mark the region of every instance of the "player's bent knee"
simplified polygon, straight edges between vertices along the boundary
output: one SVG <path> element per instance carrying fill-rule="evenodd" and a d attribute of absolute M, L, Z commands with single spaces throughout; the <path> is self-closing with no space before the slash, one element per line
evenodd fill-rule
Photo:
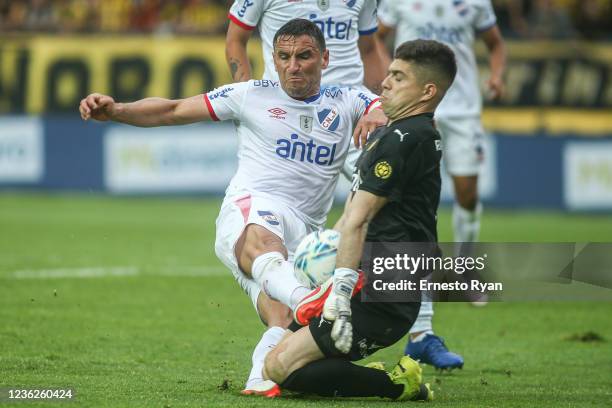
<path fill-rule="evenodd" d="M 235 244 L 235 255 L 239 266 L 244 273 L 250 275 L 253 262 L 259 256 L 265 253 L 272 252 L 280 252 L 286 259 L 288 254 L 286 249 L 280 237 L 260 225 L 254 224 L 248 224 Z"/>
<path fill-rule="evenodd" d="M 459 205 L 463 208 L 467 210 L 472 211 L 476 208 L 478 201 L 478 196 L 476 191 L 469 191 L 462 194 L 457 194 L 457 201 Z"/>
<path fill-rule="evenodd" d="M 474 176 L 454 176 L 454 182 L 455 194 L 457 202 L 460 206 L 470 211 L 476 208 L 478 201 L 478 197 L 477 178 Z"/>
<path fill-rule="evenodd" d="M 477 204 L 477 197 L 476 195 L 466 196 L 468 195 L 461 196 L 457 194 L 457 203 L 463 208 L 469 211 L 473 211 L 476 208 Z"/>
<path fill-rule="evenodd" d="M 249 224 L 245 229 L 240 239 L 244 239 L 244 246 L 243 250 L 249 253 L 254 258 L 266 252 L 276 251 L 280 252 L 285 256 L 287 256 L 287 251 L 280 237 L 274 233 L 259 225 L 255 224 Z"/>

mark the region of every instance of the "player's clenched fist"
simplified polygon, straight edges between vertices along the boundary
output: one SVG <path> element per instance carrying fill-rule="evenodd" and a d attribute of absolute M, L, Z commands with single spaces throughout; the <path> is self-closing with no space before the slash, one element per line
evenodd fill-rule
<path fill-rule="evenodd" d="M 107 121 L 111 118 L 115 110 L 115 102 L 113 98 L 107 95 L 103 95 L 98 93 L 92 93 L 80 101 L 79 110 L 83 121 L 92 118 L 99 121 Z"/>

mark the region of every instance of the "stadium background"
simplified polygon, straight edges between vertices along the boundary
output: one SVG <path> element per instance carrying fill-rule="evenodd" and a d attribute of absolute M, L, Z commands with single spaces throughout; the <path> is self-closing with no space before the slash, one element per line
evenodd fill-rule
<path fill-rule="evenodd" d="M 200 124 L 181 128 L 141 129 L 118 125 L 81 122 L 77 110 L 79 100 L 92 91 L 108 93 L 125 102 L 148 96 L 180 97 L 196 94 L 231 81 L 224 57 L 225 16 L 231 2 L 204 0 L 167 1 L 163 0 L 0 0 L 0 321 L 0 386 L 75 386 L 85 406 L 170 406 L 211 404 L 244 406 L 265 405 L 235 396 L 247 372 L 250 352 L 261 329 L 246 299 L 213 254 L 214 221 L 222 193 L 235 168 L 236 139 L 230 124 Z M 502 102 L 487 103 L 482 119 L 489 134 L 480 187 L 485 206 L 482 239 L 486 241 L 553 242 L 612 241 L 612 2 L 607 0 L 493 0 L 508 47 L 507 92 Z M 550 304 L 492 304 L 480 310 L 441 304 L 435 322 L 452 347 L 465 355 L 467 363 L 464 373 L 434 378 L 440 404 L 450 406 L 551 406 L 605 406 L 611 399 L 610 303 Z M 448 180 L 439 224 L 441 240 L 451 241 Z M 256 74 L 262 72 L 259 42 L 250 41 L 249 51 Z M 401 353 L 400 346 L 379 353 L 390 363 Z M 486 77 L 485 51 L 479 43 L 479 64 Z M 581 377 L 580 388 L 572 382 Z"/>
<path fill-rule="evenodd" d="M 227 3 L 206 1 L 124 1 L 98 2 L 50 1 L 4 2 L 0 46 L 0 106 L 3 132 L 0 137 L 0 187 L 54 190 L 89 190 L 122 194 L 141 193 L 196 193 L 221 194 L 235 169 L 235 141 L 230 126 L 204 124 L 184 130 L 169 129 L 150 131 L 114 125 L 91 125 L 80 122 L 75 108 L 82 96 L 94 91 L 113 95 L 117 100 L 128 101 L 152 95 L 176 98 L 193 95 L 231 81 L 224 57 L 223 33 Z M 583 22 L 589 16 L 602 20 L 611 14 L 609 2 L 534 1 L 521 19 L 508 1 L 497 3 L 504 34 L 508 37 L 507 93 L 502 101 L 486 105 L 483 122 L 492 136 L 486 144 L 481 189 L 485 204 L 499 206 L 544 207 L 583 211 L 612 209 L 612 118 L 612 48 L 604 21 Z M 260 45 L 252 41 L 249 48 L 256 74 L 262 72 Z M 485 51 L 479 47 L 480 66 L 486 78 Z M 69 151 L 80 153 L 64 160 Z M 448 201 L 451 195 L 447 188 L 443 197 Z"/>

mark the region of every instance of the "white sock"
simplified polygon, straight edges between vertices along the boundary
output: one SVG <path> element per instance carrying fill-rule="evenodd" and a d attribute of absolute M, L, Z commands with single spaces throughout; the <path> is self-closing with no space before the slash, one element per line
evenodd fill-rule
<path fill-rule="evenodd" d="M 246 389 L 264 380 L 263 375 L 263 370 L 265 358 L 269 351 L 275 347 L 284 335 L 285 331 L 283 328 L 276 326 L 270 328 L 263 334 L 261 339 L 254 349 L 252 357 L 252 363 L 253 365 L 246 384 Z"/>
<path fill-rule="evenodd" d="M 429 301 L 422 301 L 418 316 L 413 325 L 410 329 L 410 333 L 426 332 L 430 332 L 433 334 L 432 322 L 433 314 L 433 303 Z M 425 295 L 425 292 L 422 293 L 422 299 Z"/>
<path fill-rule="evenodd" d="M 311 290 L 298 281 L 295 277 L 293 263 L 286 261 L 281 253 L 277 252 L 270 252 L 258 256 L 254 261 L 252 267 L 252 275 L 254 279 L 269 297 L 282 303 L 294 310 L 297 305 Z"/>
<path fill-rule="evenodd" d="M 476 207 L 472 212 L 455 203 L 453 207 L 453 212 L 452 217 L 453 221 L 454 237 L 454 242 L 477 242 L 479 237 L 480 227 L 480 222 L 482 211 L 482 204 L 478 203 Z"/>

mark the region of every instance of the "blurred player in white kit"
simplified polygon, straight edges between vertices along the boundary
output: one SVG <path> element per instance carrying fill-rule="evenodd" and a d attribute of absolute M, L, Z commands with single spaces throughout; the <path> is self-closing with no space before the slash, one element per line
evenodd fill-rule
<path fill-rule="evenodd" d="M 484 132 L 481 123 L 482 100 L 474 51 L 476 35 L 483 39 L 490 56 L 490 75 L 486 82 L 488 97 L 497 100 L 504 91 L 503 74 L 505 69 L 506 57 L 504 42 L 496 22 L 496 17 L 490 0 L 381 0 L 378 14 L 379 22 L 377 37 L 384 41 L 385 37 L 395 30 L 395 46 L 407 41 L 417 39 L 430 39 L 439 41 L 449 46 L 455 54 L 458 70 L 455 80 L 435 112 L 436 125 L 442 137 L 445 166 L 453 181 L 456 202 L 453 208 L 454 241 L 460 243 L 477 241 L 480 229 L 480 221 L 482 210 L 478 195 L 478 171 L 483 158 L 482 143 Z M 439 368 L 455 368 L 464 365 L 461 356 L 447 352 L 443 340 L 434 335 L 432 328 L 433 307 L 431 302 L 423 302 L 419 316 L 412 329 L 405 353 L 416 359 Z"/>

